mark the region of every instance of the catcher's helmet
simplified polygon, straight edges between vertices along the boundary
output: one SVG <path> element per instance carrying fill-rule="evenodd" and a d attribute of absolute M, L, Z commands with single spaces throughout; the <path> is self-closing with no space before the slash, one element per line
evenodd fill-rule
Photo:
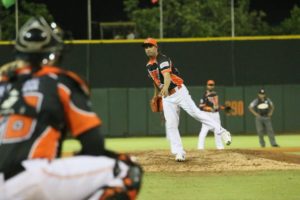
<path fill-rule="evenodd" d="M 63 41 L 62 37 L 58 34 L 55 33 L 55 28 L 54 30 L 51 28 L 43 17 L 34 18 L 36 17 L 29 19 L 22 27 L 17 37 L 17 39 L 15 47 L 19 52 L 30 53 L 39 53 L 54 52 L 61 49 L 62 47 Z"/>
<path fill-rule="evenodd" d="M 51 28 L 43 17 L 33 17 L 28 20 L 21 28 L 17 37 L 16 41 L 15 48 L 17 52 L 17 58 L 20 58 L 29 62 L 40 63 L 45 59 L 49 59 L 49 55 L 52 54 L 59 55 L 63 48 L 63 44 L 62 31 L 57 31 L 57 27 Z"/>

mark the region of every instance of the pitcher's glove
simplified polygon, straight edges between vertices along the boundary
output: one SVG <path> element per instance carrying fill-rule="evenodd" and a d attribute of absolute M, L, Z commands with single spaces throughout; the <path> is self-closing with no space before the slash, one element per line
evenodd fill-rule
<path fill-rule="evenodd" d="M 162 112 L 163 110 L 162 97 L 160 96 L 154 96 L 150 101 L 150 107 L 152 112 Z"/>

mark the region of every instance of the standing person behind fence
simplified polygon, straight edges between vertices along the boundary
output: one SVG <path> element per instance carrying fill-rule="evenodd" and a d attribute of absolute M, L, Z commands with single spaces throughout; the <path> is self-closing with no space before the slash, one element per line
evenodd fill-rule
<path fill-rule="evenodd" d="M 90 97 L 90 91 L 86 83 L 75 73 L 53 66 L 61 55 L 63 47 L 63 41 L 60 35 L 41 17 L 29 19 L 20 30 L 16 42 L 16 61 L 5 65 L 5 69 L 1 69 L 0 100 L 0 200 L 27 199 L 38 199 L 43 200 L 54 199 L 75 200 L 98 199 L 102 200 L 111 199 L 118 199 L 135 200 L 140 187 L 142 173 L 141 168 L 126 155 L 117 154 L 106 149 L 104 145 L 104 139 L 101 133 L 101 119 L 91 110 Z M 60 159 L 62 143 L 68 131 L 80 143 L 82 148 L 77 156 Z"/>
<path fill-rule="evenodd" d="M 182 143 L 178 127 L 179 125 L 180 108 L 184 109 L 188 114 L 198 121 L 211 127 L 215 133 L 223 136 L 225 143 L 231 143 L 231 137 L 229 132 L 223 128 L 220 124 L 215 122 L 211 117 L 207 115 L 196 106 L 189 93 L 186 87 L 183 83 L 183 79 L 181 78 L 177 69 L 169 58 L 158 51 L 158 45 L 156 40 L 152 38 L 147 38 L 142 45 L 149 60 L 146 66 L 149 75 L 153 81 L 154 85 L 154 96 L 158 95 L 162 96 L 163 110 L 165 120 L 166 135 L 170 142 L 171 149 L 171 153 L 175 155 L 175 160 L 180 162 L 185 160 L 185 153 Z"/>
<path fill-rule="evenodd" d="M 216 123 L 221 124 L 220 116 L 219 111 L 220 109 L 218 96 L 216 91 L 215 90 L 215 81 L 213 80 L 208 80 L 207 82 L 206 91 L 205 91 L 203 96 L 200 100 L 200 104 L 199 105 L 200 109 L 210 116 L 214 119 Z M 202 124 L 202 126 L 201 130 L 199 134 L 198 145 L 198 149 L 202 150 L 205 149 L 205 139 L 208 133 L 208 132 L 213 129 L 205 124 Z M 221 136 L 217 134 L 214 134 L 215 140 L 215 144 L 217 149 L 224 149 L 224 147 Z"/>
<path fill-rule="evenodd" d="M 270 143 L 272 147 L 279 147 L 279 146 L 276 142 L 274 133 L 271 120 L 274 110 L 274 105 L 270 98 L 269 99 L 266 95 L 264 88 L 260 89 L 258 93 L 258 97 L 251 102 L 249 106 L 249 110 L 255 117 L 255 122 L 257 133 L 259 138 L 259 142 L 261 147 L 265 147 L 266 146 L 264 138 L 264 134 L 267 133 Z"/>

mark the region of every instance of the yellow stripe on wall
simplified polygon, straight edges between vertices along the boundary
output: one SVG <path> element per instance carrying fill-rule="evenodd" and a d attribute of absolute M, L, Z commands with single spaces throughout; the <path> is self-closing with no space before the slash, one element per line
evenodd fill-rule
<path fill-rule="evenodd" d="M 0 41 L 0 45 L 11 45 L 15 43 L 12 41 Z"/>
<path fill-rule="evenodd" d="M 278 36 L 247 36 L 227 37 L 215 37 L 195 38 L 173 38 L 157 39 L 158 42 L 198 42 L 219 41 L 240 41 L 261 40 L 289 40 L 300 39 L 300 35 L 280 35 Z M 108 44 L 127 43 L 141 43 L 145 40 L 143 39 L 137 39 L 129 40 L 125 39 L 117 40 L 110 39 L 108 40 L 75 40 L 65 41 L 66 44 Z M 0 41 L 0 45 L 9 45 L 14 44 L 14 41 Z"/>
<path fill-rule="evenodd" d="M 196 38 L 173 38 L 157 39 L 158 42 L 197 42 L 218 41 L 240 41 L 261 40 L 287 40 L 300 39 L 300 35 L 282 35 L 278 36 L 240 36 L 232 38 L 233 37 L 216 37 Z M 141 43 L 145 40 L 143 39 L 139 39 L 129 40 L 123 39 L 119 40 L 115 40 L 111 39 L 112 40 L 82 40 L 66 41 L 66 43 L 81 44 L 102 44 L 100 43 L 106 44 L 127 43 Z"/>

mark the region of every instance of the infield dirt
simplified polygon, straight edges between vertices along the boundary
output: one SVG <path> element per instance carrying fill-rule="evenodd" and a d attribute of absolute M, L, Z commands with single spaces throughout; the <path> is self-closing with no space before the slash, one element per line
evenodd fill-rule
<path fill-rule="evenodd" d="M 131 155 L 135 156 L 137 160 L 143 167 L 146 172 L 214 172 L 218 173 L 232 171 L 245 171 L 268 170 L 286 170 L 295 169 L 300 170 L 300 155 L 292 154 L 290 152 L 300 152 L 300 148 L 269 148 L 271 149 L 255 150 L 240 149 L 218 150 L 191 150 L 187 151 L 185 162 L 176 162 L 174 156 L 167 150 L 158 150 L 132 153 Z"/>

